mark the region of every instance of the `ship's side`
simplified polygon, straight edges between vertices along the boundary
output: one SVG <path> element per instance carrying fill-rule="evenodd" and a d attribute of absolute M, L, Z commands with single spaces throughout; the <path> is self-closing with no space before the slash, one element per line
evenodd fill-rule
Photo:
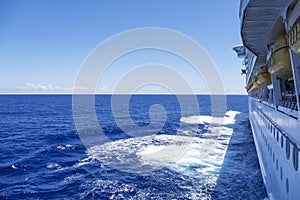
<path fill-rule="evenodd" d="M 300 86 L 300 1 L 284 0 L 286 1 L 270 0 L 240 0 L 241 37 L 243 41 L 243 45 L 233 48 L 243 60 L 244 68 L 241 73 L 246 74 L 246 87 L 249 97 L 249 117 L 264 181 L 270 199 L 300 199 L 300 166 L 299 162 L 300 140 L 300 113 L 299 115 Z"/>

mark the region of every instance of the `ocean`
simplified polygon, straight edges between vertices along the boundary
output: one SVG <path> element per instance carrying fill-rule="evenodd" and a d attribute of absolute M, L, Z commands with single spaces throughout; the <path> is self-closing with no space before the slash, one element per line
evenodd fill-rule
<path fill-rule="evenodd" d="M 132 95 L 126 112 L 118 112 L 118 116 L 114 116 L 111 107 L 112 95 L 95 95 L 95 109 L 97 117 L 98 129 L 94 129 L 76 126 L 73 119 L 72 95 L 0 95 L 0 199 L 264 199 L 267 195 L 264 187 L 248 117 L 248 96 L 232 95 L 226 96 L 227 111 L 224 116 L 212 116 L 210 96 L 200 95 L 196 96 L 200 112 L 189 111 L 183 113 L 179 101 L 176 95 Z M 88 116 L 82 119 L 88 122 L 90 120 Z M 92 145 L 87 145 L 86 141 L 93 141 Z M 150 109 L 158 105 L 159 109 Z"/>

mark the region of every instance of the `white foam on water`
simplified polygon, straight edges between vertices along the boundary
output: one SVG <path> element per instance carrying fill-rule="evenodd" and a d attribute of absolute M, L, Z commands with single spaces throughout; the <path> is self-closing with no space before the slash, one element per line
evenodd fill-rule
<path fill-rule="evenodd" d="M 94 181 L 89 181 L 82 184 L 82 185 L 85 189 L 80 194 L 80 199 L 88 199 L 94 196 L 102 195 L 104 193 L 110 194 L 109 200 L 110 199 L 128 199 L 128 196 L 127 198 L 121 193 L 130 193 L 135 191 L 136 185 L 132 183 L 121 183 L 121 185 L 118 181 L 110 180 L 98 180 Z"/>
<path fill-rule="evenodd" d="M 73 148 L 74 149 L 72 145 L 71 144 L 67 144 L 65 145 L 60 145 L 55 148 L 57 148 L 63 150 L 65 150 L 67 148 Z"/>
<path fill-rule="evenodd" d="M 74 164 L 74 167 L 78 167 L 89 164 L 94 161 L 91 157 L 87 157 L 89 158 L 85 158 Z"/>
<path fill-rule="evenodd" d="M 48 163 L 46 167 L 46 168 L 51 169 L 59 169 L 62 167 L 57 163 Z"/>
<path fill-rule="evenodd" d="M 156 141 L 161 141 L 166 139 L 171 142 L 169 144 L 157 145 L 149 145 L 143 148 L 138 149 L 136 153 L 137 156 L 140 162 L 145 165 L 150 165 L 153 167 L 157 168 L 164 167 L 168 167 L 174 163 L 181 157 L 182 157 L 192 144 L 197 138 L 190 137 L 186 136 L 170 135 L 158 135 L 154 137 Z"/>
<path fill-rule="evenodd" d="M 235 116 L 241 112 L 235 111 L 227 111 L 224 117 L 218 117 L 199 115 L 195 116 L 183 117 L 179 120 L 182 122 L 189 124 L 214 124 L 225 125 L 234 124 L 235 122 Z"/>
<path fill-rule="evenodd" d="M 91 147 L 87 152 L 91 155 L 87 160 L 83 160 L 76 165 L 80 166 L 86 164 L 92 159 L 96 159 L 105 165 L 129 172 L 138 173 L 146 171 L 153 170 L 165 167 L 189 176 L 198 177 L 209 174 L 217 174 L 221 167 L 233 129 L 234 128 L 225 125 L 233 125 L 235 122 L 235 116 L 240 113 L 236 111 L 228 111 L 224 117 L 200 116 L 183 117 L 180 121 L 190 124 L 213 123 L 208 126 L 208 132 L 204 134 L 204 138 L 194 137 L 194 134 L 190 134 L 189 132 L 195 132 L 195 130 L 188 130 L 188 125 L 186 130 L 181 130 L 181 132 L 185 134 L 173 135 L 154 135 L 120 140 L 116 141 L 108 142 L 102 145 Z"/>
<path fill-rule="evenodd" d="M 57 147 L 57 148 L 62 150 L 66 149 L 65 146 L 60 145 L 58 146 Z"/>
<path fill-rule="evenodd" d="M 98 160 L 107 167 L 132 173 L 138 173 L 142 175 L 153 176 L 157 173 L 170 173 L 170 182 L 175 176 L 178 181 L 192 180 L 193 184 L 187 185 L 180 185 L 179 187 L 184 189 L 187 199 L 209 199 L 211 194 L 215 189 L 231 137 L 234 131 L 239 135 L 240 131 L 245 130 L 241 126 L 246 119 L 247 115 L 239 115 L 238 120 L 236 116 L 240 112 L 232 111 L 228 111 L 224 117 L 218 117 L 215 121 L 215 117 L 207 116 L 197 116 L 197 122 L 188 117 L 180 119 L 187 122 L 184 126 L 180 126 L 182 130 L 177 130 L 178 135 L 154 135 L 120 140 L 108 142 L 102 145 L 95 146 L 88 149 L 89 157 L 77 163 L 77 167 Z M 157 194 L 148 187 L 142 190 L 138 190 L 135 196 L 137 198 L 145 198 L 151 194 Z M 208 123 L 199 128 L 206 128 L 206 131 L 195 130 L 195 123 Z M 108 184 L 116 185 L 113 183 L 96 182 L 91 184 L 91 188 L 97 188 L 99 184 Z M 117 193 L 115 193 L 110 197 L 115 198 Z M 154 171 L 152 174 L 151 171 L 163 169 L 160 171 Z M 102 193 L 102 187 L 98 189 Z M 117 184 L 116 188 L 120 187 Z"/>
<path fill-rule="evenodd" d="M 176 161 L 185 151 L 190 144 L 193 139 L 192 137 L 172 135 L 153 135 L 151 136 L 139 137 L 135 138 L 120 140 L 106 143 L 102 145 L 91 147 L 88 152 L 92 158 L 100 161 L 104 164 L 113 167 L 126 171 L 131 172 L 141 172 L 145 170 L 148 172 L 149 168 L 145 168 L 145 166 L 151 166 L 151 170 L 162 167 Z"/>
<path fill-rule="evenodd" d="M 65 184 L 65 183 L 73 181 L 79 179 L 85 175 L 78 173 L 74 173 L 76 174 L 72 174 L 64 178 L 63 182 L 61 183 Z"/>

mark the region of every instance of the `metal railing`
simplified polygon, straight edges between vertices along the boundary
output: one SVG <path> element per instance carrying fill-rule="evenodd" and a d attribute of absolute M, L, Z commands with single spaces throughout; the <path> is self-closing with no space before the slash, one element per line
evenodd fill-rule
<path fill-rule="evenodd" d="M 284 101 L 281 101 L 279 105 L 286 108 L 291 109 L 292 111 L 295 110 L 293 111 L 298 111 L 298 106 L 296 102 L 286 101 L 282 100 Z"/>

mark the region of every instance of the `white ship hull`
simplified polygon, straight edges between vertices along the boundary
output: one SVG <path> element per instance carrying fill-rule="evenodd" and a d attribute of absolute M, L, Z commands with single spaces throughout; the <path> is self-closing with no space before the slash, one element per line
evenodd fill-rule
<path fill-rule="evenodd" d="M 300 199 L 300 166 L 299 162 L 300 146 L 300 33 L 300 0 L 240 0 L 240 7 L 241 33 L 243 44 L 234 48 L 240 58 L 244 58 L 242 73 L 246 75 L 246 89 L 249 96 L 249 117 L 262 173 L 267 192 L 270 199 L 283 200 L 295 200 Z"/>
<path fill-rule="evenodd" d="M 300 191 L 300 187 L 299 183 L 300 177 L 298 155 L 299 150 L 295 144 L 292 144 L 288 137 L 281 128 L 277 122 L 286 122 L 286 115 L 278 111 L 277 111 L 265 102 L 261 102 L 255 99 L 249 98 L 249 116 L 252 130 L 263 177 L 270 200 L 271 199 L 299 199 Z"/>

